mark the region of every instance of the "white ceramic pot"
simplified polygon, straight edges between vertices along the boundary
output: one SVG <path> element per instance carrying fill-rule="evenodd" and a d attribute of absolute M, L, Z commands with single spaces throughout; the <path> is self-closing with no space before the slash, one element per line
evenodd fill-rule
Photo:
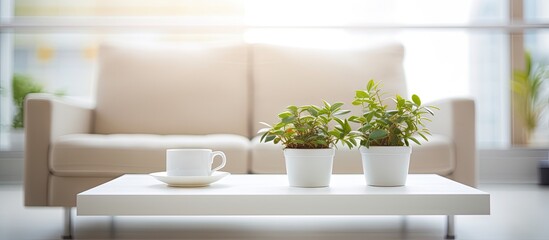
<path fill-rule="evenodd" d="M 373 147 L 371 146 L 370 148 L 360 147 L 360 151 L 362 158 L 363 168 L 367 185 L 374 186 L 402 186 L 406 184 L 406 179 L 408 174 L 411 152 L 411 147 L 405 146 L 388 146 Z"/>
<path fill-rule="evenodd" d="M 332 172 L 333 160 L 335 153 L 335 149 L 331 148 L 332 149 L 285 149 L 284 152 L 287 173 L 289 181 L 289 185 L 295 187 L 325 187 L 329 186 L 331 176 Z"/>

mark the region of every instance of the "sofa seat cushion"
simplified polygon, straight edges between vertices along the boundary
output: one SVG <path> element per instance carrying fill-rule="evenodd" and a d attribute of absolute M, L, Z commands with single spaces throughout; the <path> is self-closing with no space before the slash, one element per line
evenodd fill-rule
<path fill-rule="evenodd" d="M 114 134 L 110 135 L 92 134 L 72 134 L 60 137 L 53 142 L 50 152 L 50 171 L 57 176 L 85 176 L 102 177 L 117 176 L 128 173 L 147 173 L 165 171 L 165 163 L 166 149 L 173 148 L 207 148 L 224 152 L 227 157 L 227 165 L 221 170 L 234 173 L 248 173 L 248 154 L 250 142 L 246 137 L 226 134 L 210 135 L 163 135 L 141 134 Z"/>
<path fill-rule="evenodd" d="M 450 139 L 441 135 L 433 135 L 428 142 L 423 141 L 421 145 L 413 145 L 410 167 L 410 173 L 431 173 L 445 175 L 452 173 L 455 167 L 455 162 L 454 145 Z M 259 143 L 259 136 L 252 140 L 251 163 L 251 173 L 285 173 L 285 165 L 282 145 L 277 145 L 270 143 Z M 354 149 L 350 150 L 343 146 L 339 146 L 334 159 L 333 173 L 363 173 L 362 167 L 361 156 L 358 149 Z"/>
<path fill-rule="evenodd" d="M 449 137 L 442 135 L 434 134 L 429 137 L 429 142 L 421 141 L 422 145 L 414 145 L 412 149 L 412 153 L 410 165 L 410 173 L 419 173 L 430 174 L 432 173 L 446 176 L 452 173 L 455 169 L 455 146 L 453 141 Z"/>

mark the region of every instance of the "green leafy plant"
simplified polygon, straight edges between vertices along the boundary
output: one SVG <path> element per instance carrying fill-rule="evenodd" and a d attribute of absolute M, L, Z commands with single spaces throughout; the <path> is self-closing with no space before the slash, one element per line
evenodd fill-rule
<path fill-rule="evenodd" d="M 12 123 L 12 127 L 16 129 L 24 127 L 24 108 L 25 98 L 27 94 L 34 93 L 45 93 L 43 85 L 36 82 L 30 77 L 26 75 L 20 74 L 14 74 L 12 81 L 12 89 L 13 93 L 12 97 L 14 104 L 16 108 L 16 113 L 13 118 Z M 64 96 L 66 92 L 59 90 L 54 93 L 57 96 Z"/>
<path fill-rule="evenodd" d="M 329 148 L 335 146 L 339 141 L 350 148 L 357 145 L 352 129 L 347 119 L 342 119 L 338 117 L 349 113 L 349 110 L 342 110 L 343 103 L 339 103 L 330 104 L 324 100 L 324 105 L 320 107 L 314 105 L 300 106 L 288 106 L 287 110 L 277 115 L 281 121 L 272 126 L 262 122 L 267 128 L 261 129 L 258 133 L 262 135 L 260 142 L 273 142 L 276 144 L 280 143 L 287 148 L 308 149 L 316 149 Z"/>
<path fill-rule="evenodd" d="M 24 128 L 24 103 L 26 95 L 30 93 L 40 93 L 44 92 L 44 87 L 38 83 L 34 81 L 28 76 L 23 75 L 19 74 L 14 74 L 12 82 L 13 98 L 14 103 L 16 107 L 16 113 L 13 118 L 12 125 L 13 128 Z"/>
<path fill-rule="evenodd" d="M 428 107 L 422 106 L 420 98 L 417 95 L 413 94 L 411 100 L 407 100 L 398 95 L 391 99 L 395 102 L 396 109 L 390 111 L 388 105 L 383 103 L 382 94 L 378 84 L 373 79 L 368 82 L 366 89 L 356 91 L 352 105 L 362 106 L 363 115 L 350 117 L 348 121 L 359 123 L 361 127 L 357 130 L 360 141 L 360 145 L 367 147 L 374 146 L 409 146 L 410 141 L 420 144 L 417 138 L 419 136 L 427 141 L 427 136 L 431 133 L 425 126 L 423 121 L 430 121 L 425 115 L 434 115 L 433 111 L 429 108 L 438 109 L 432 106 Z"/>
<path fill-rule="evenodd" d="M 526 66 L 524 71 L 515 71 L 512 82 L 512 90 L 515 94 L 514 102 L 516 110 L 521 111 L 521 115 L 524 119 L 524 122 L 528 136 L 534 131 L 543 112 L 549 102 L 548 96 L 543 96 L 544 83 L 545 85 L 549 77 L 549 65 L 541 65 L 543 64 L 533 62 L 531 54 L 528 52 L 525 53 L 525 60 Z"/>

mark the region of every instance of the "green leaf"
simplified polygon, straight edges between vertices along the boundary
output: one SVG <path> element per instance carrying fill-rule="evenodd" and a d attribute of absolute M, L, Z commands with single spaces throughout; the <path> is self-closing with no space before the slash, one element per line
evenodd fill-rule
<path fill-rule="evenodd" d="M 414 94 L 413 93 L 412 98 L 413 102 L 418 106 L 422 105 L 421 104 L 421 101 L 418 95 Z"/>
<path fill-rule="evenodd" d="M 352 105 L 357 106 L 357 105 L 361 105 L 362 103 L 362 101 L 360 100 L 354 100 L 352 103 Z"/>
<path fill-rule="evenodd" d="M 286 132 L 283 130 L 278 130 L 273 132 L 272 132 L 269 134 L 276 135 L 282 135 Z M 290 130 L 289 128 L 288 130 Z"/>
<path fill-rule="evenodd" d="M 346 144 L 349 149 L 352 149 L 354 145 L 351 143 L 347 141 L 343 142 Z"/>
<path fill-rule="evenodd" d="M 369 80 L 369 81 L 367 85 L 367 91 L 370 92 L 375 83 L 373 79 Z"/>
<path fill-rule="evenodd" d="M 284 118 L 281 120 L 283 124 L 284 123 L 290 123 L 295 121 L 296 117 L 292 116 L 290 116 L 285 118 Z"/>
<path fill-rule="evenodd" d="M 408 138 L 417 144 L 420 145 L 421 145 L 421 144 L 416 138 L 412 137 Z"/>
<path fill-rule="evenodd" d="M 434 116 L 434 112 L 429 108 L 425 107 L 424 109 L 432 115 Z"/>
<path fill-rule="evenodd" d="M 358 98 L 367 98 L 369 95 L 366 91 L 362 90 L 357 90 L 355 94 L 355 97 Z"/>
<path fill-rule="evenodd" d="M 342 126 L 344 125 L 344 121 L 339 118 L 334 118 L 334 120 Z"/>
<path fill-rule="evenodd" d="M 372 125 L 368 124 L 365 125 L 358 129 L 358 131 L 363 132 L 365 132 L 371 129 L 372 127 Z"/>
<path fill-rule="evenodd" d="M 339 138 L 340 136 L 340 132 L 334 129 L 335 130 L 329 131 L 329 132 L 328 134 L 336 138 Z"/>
<path fill-rule="evenodd" d="M 266 141 L 264 142 L 269 142 L 274 140 L 276 137 L 277 136 L 272 135 L 268 135 L 264 140 Z"/>
<path fill-rule="evenodd" d="M 369 136 L 369 139 L 374 140 L 381 139 L 387 137 L 388 133 L 388 132 L 382 129 L 377 129 L 373 131 L 372 131 Z"/>
<path fill-rule="evenodd" d="M 299 107 L 292 105 L 288 106 L 287 108 L 290 112 L 295 114 L 296 112 L 297 114 L 298 108 Z"/>
<path fill-rule="evenodd" d="M 397 95 L 397 107 L 398 109 L 402 109 L 404 107 L 406 100 L 401 97 Z"/>
<path fill-rule="evenodd" d="M 426 141 L 428 141 L 428 139 L 423 133 L 419 132 L 417 133 Z"/>
<path fill-rule="evenodd" d="M 260 142 L 264 142 L 265 139 L 268 134 L 269 133 L 265 133 L 261 136 L 260 141 Z"/>
<path fill-rule="evenodd" d="M 399 110 L 390 110 L 386 112 L 388 117 L 389 117 L 399 112 L 397 111 Z"/>
<path fill-rule="evenodd" d="M 351 145 L 356 146 L 357 144 L 356 140 L 354 139 L 356 138 L 350 138 L 349 141 L 353 144 Z"/>
<path fill-rule="evenodd" d="M 281 113 L 277 116 L 281 119 L 282 119 L 292 116 L 293 114 L 289 112 L 283 112 Z"/>
<path fill-rule="evenodd" d="M 334 115 L 336 116 L 343 115 L 347 114 L 351 112 L 350 110 L 340 110 L 336 112 L 332 115 Z"/>
<path fill-rule="evenodd" d="M 530 72 L 531 74 L 532 64 L 532 60 L 531 53 L 528 51 L 526 51 L 525 54 L 525 63 L 526 67 L 525 68 L 525 72 L 529 74 Z"/>
<path fill-rule="evenodd" d="M 331 105 L 327 102 L 323 100 L 324 105 L 326 109 L 330 109 L 331 107 Z"/>
<path fill-rule="evenodd" d="M 339 102 L 335 103 L 330 107 L 331 112 L 332 111 L 334 111 L 338 109 L 344 105 L 343 103 Z"/>
<path fill-rule="evenodd" d="M 277 123 L 273 128 L 275 130 L 277 130 L 283 128 L 287 125 L 288 125 L 288 123 L 280 122 L 281 123 Z"/>
<path fill-rule="evenodd" d="M 319 111 L 315 110 L 315 108 L 311 107 L 312 108 L 308 108 L 307 110 L 311 116 L 317 117 L 318 116 L 318 112 Z"/>
<path fill-rule="evenodd" d="M 346 134 L 351 132 L 352 130 L 352 129 L 347 119 L 345 119 L 344 122 L 343 126 L 345 131 L 344 131 Z"/>

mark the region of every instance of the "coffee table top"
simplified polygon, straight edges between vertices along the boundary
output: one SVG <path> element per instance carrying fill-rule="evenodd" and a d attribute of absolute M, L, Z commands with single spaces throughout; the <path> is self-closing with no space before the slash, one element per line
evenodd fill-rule
<path fill-rule="evenodd" d="M 287 175 L 264 175 L 256 174 L 230 175 L 207 187 L 191 188 L 182 188 L 170 187 L 148 175 L 128 174 L 77 195 L 77 215 L 475 215 L 490 214 L 490 194 L 481 191 L 437 175 L 427 174 L 409 174 L 407 185 L 400 187 L 375 187 L 367 186 L 363 175 L 332 175 L 330 187 L 320 188 L 304 188 L 288 187 Z"/>

